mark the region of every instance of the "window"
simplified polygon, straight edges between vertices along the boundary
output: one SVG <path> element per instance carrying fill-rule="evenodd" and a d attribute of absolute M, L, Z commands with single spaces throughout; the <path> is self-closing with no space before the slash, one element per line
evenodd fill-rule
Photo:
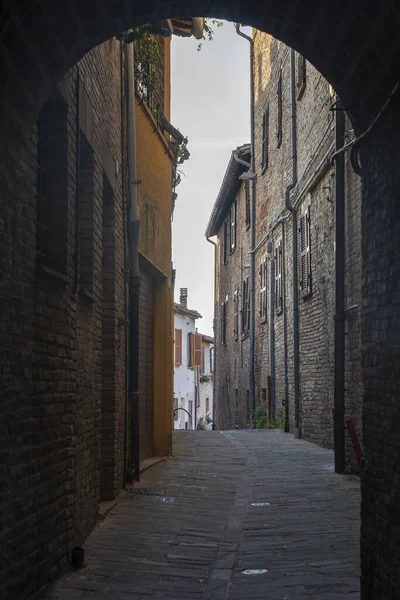
<path fill-rule="evenodd" d="M 177 421 L 179 417 L 178 412 L 179 414 L 178 407 L 178 398 L 174 398 L 174 421 Z"/>
<path fill-rule="evenodd" d="M 213 374 L 214 370 L 214 346 L 210 347 L 210 373 Z"/>
<path fill-rule="evenodd" d="M 262 149 L 261 166 L 262 170 L 266 169 L 268 165 L 269 161 L 269 106 L 267 105 L 264 111 L 262 129 Z"/>
<path fill-rule="evenodd" d="M 68 108 L 62 97 L 57 95 L 54 100 L 50 100 L 44 105 L 37 123 L 38 147 L 37 192 L 37 259 L 39 264 L 65 275 L 67 268 L 68 203 L 68 131 L 67 116 Z"/>
<path fill-rule="evenodd" d="M 305 57 L 298 53 L 297 60 L 297 99 L 299 100 L 302 96 L 304 92 L 306 85 L 306 61 Z"/>
<path fill-rule="evenodd" d="M 275 248 L 275 309 L 278 314 L 282 312 L 283 308 L 283 293 L 282 282 L 283 260 L 282 245 L 282 241 L 279 241 Z"/>
<path fill-rule="evenodd" d="M 204 374 L 206 371 L 205 351 L 205 346 L 203 344 L 201 349 L 202 353 L 201 364 L 201 372 Z"/>
<path fill-rule="evenodd" d="M 235 250 L 236 246 L 236 230 L 237 208 L 237 204 L 235 199 L 231 207 L 230 214 L 230 251 L 231 253 Z"/>
<path fill-rule="evenodd" d="M 310 209 L 310 205 L 308 205 L 300 217 L 300 225 L 299 229 L 300 235 L 300 288 L 303 296 L 310 294 L 312 290 L 311 256 L 311 234 Z"/>
<path fill-rule="evenodd" d="M 181 366 L 182 364 L 182 329 L 175 329 L 175 366 Z"/>
<path fill-rule="evenodd" d="M 201 368 L 202 364 L 202 335 L 195 333 L 189 333 L 188 336 L 189 358 L 189 366 L 192 367 Z"/>
<path fill-rule="evenodd" d="M 282 132 L 283 110 L 283 101 L 282 78 L 282 70 L 280 70 L 278 82 L 277 93 L 277 107 L 278 111 L 277 120 L 277 148 L 281 147 L 282 139 Z"/>
<path fill-rule="evenodd" d="M 210 409 L 210 402 L 209 398 L 206 398 L 205 403 L 205 407 L 206 413 L 208 413 Z"/>
<path fill-rule="evenodd" d="M 229 224 L 227 220 L 224 222 L 223 229 L 222 250 L 222 256 L 223 264 L 227 264 L 227 259 L 229 243 Z"/>
<path fill-rule="evenodd" d="M 139 45 L 135 50 L 135 77 L 137 90 L 141 98 L 148 107 L 156 120 L 159 120 L 164 111 L 164 47 L 165 41 L 163 37 L 159 35 L 150 36 L 153 42 L 151 54 Z"/>
<path fill-rule="evenodd" d="M 250 319 L 250 297 L 249 280 L 249 276 L 243 281 L 242 302 L 242 333 L 246 333 L 249 331 Z"/>
<path fill-rule="evenodd" d="M 226 302 L 222 302 L 221 307 L 221 344 L 224 345 L 226 344 L 226 328 L 227 308 L 227 304 Z"/>
<path fill-rule="evenodd" d="M 246 226 L 249 227 L 251 223 L 251 219 L 250 200 L 250 184 L 249 180 L 245 180 L 245 218 Z"/>
<path fill-rule="evenodd" d="M 234 291 L 233 297 L 234 313 L 234 339 L 237 340 L 239 336 L 239 291 L 237 287 Z"/>
<path fill-rule="evenodd" d="M 267 259 L 265 259 L 263 263 L 262 262 L 259 269 L 260 279 L 260 316 L 261 320 L 265 321 L 267 317 Z"/>

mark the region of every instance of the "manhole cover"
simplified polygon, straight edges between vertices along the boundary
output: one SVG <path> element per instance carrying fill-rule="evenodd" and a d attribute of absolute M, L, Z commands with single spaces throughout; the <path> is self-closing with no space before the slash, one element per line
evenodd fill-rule
<path fill-rule="evenodd" d="M 266 506 L 270 506 L 270 503 L 266 502 L 255 502 L 251 503 L 251 506 L 259 507 Z"/>
<path fill-rule="evenodd" d="M 264 574 L 268 572 L 268 569 L 245 569 L 247 570 L 243 570 L 242 573 L 244 575 L 257 575 Z"/>

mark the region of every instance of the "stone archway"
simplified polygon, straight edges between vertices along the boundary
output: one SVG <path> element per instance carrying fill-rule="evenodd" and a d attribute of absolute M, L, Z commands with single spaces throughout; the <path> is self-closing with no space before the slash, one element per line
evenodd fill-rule
<path fill-rule="evenodd" d="M 11 419 L 5 427 L 5 439 L 13 438 L 13 444 L 20 444 L 24 434 L 25 399 L 31 392 L 28 373 L 32 367 L 32 276 L 34 265 L 31 249 L 34 245 L 35 154 L 30 143 L 31 126 L 54 85 L 71 66 L 93 47 L 132 25 L 168 17 L 204 14 L 250 24 L 271 34 L 297 49 L 315 65 L 337 90 L 352 117 L 358 135 L 371 123 L 398 80 L 400 62 L 399 41 L 400 9 L 390 0 L 368 4 L 360 0 L 332 2 L 316 0 L 271 0 L 265 3 L 255 0 L 232 2 L 228 0 L 161 0 L 150 2 L 119 0 L 70 0 L 65 3 L 42 0 L 2 0 L 0 7 L 1 140 L 0 145 L 1 212 L 2 222 L 0 233 L 1 287 L 2 413 L 12 415 L 19 411 L 21 415 L 17 426 Z M 362 488 L 362 532 L 363 598 L 399 598 L 400 553 L 398 544 L 399 528 L 400 428 L 397 405 L 400 394 L 399 296 L 400 262 L 400 171 L 398 167 L 400 118 L 399 100 L 395 97 L 361 148 L 363 171 L 363 298 L 362 316 L 363 334 L 365 471 Z M 6 445 L 4 463 L 12 465 L 13 445 Z"/>

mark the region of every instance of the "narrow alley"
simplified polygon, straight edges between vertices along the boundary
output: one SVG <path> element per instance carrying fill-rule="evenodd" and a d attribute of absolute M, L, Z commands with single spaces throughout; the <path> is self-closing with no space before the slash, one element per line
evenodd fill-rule
<path fill-rule="evenodd" d="M 359 483 L 357 477 L 335 475 L 333 468 L 333 453 L 276 430 L 238 430 L 234 431 L 183 431 L 175 433 L 173 456 L 146 471 L 139 486 L 122 493 L 115 508 L 94 530 L 85 544 L 85 567 L 81 570 L 67 573 L 50 593 L 49 600 L 136 600 L 151 597 L 170 599 L 244 600 L 249 599 L 342 600 L 359 598 Z M 252 575 L 251 570 L 264 570 Z"/>

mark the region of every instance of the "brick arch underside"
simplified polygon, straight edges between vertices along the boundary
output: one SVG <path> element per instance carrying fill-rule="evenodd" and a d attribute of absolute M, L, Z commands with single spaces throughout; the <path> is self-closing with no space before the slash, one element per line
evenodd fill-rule
<path fill-rule="evenodd" d="M 60 533 L 59 546 L 50 548 L 51 560 L 44 556 L 35 556 L 36 540 L 44 537 L 39 527 L 47 518 L 35 504 L 34 485 L 41 485 L 40 472 L 32 468 L 41 458 L 30 454 L 29 444 L 42 439 L 42 427 L 35 399 L 42 392 L 32 382 L 35 331 L 34 327 L 35 219 L 35 154 L 32 127 L 43 104 L 65 72 L 91 48 L 131 26 L 156 19 L 204 14 L 252 25 L 275 36 L 304 54 L 332 84 L 350 112 L 357 132 L 362 131 L 393 87 L 399 72 L 399 7 L 390 0 L 372 3 L 361 0 L 331 0 L 207 1 L 149 1 L 141 3 L 127 0 L 35 0 L 2 0 L 0 4 L 0 182 L 0 293 L 1 336 L 0 395 L 2 450 L 1 491 L 5 493 L 1 516 L 4 524 L 0 547 L 2 568 L 1 581 L 13 580 L 16 586 L 9 590 L 8 599 L 31 597 L 48 577 L 42 568 L 56 569 L 74 535 L 65 529 Z M 399 343 L 400 213 L 399 207 L 400 171 L 398 167 L 400 118 L 398 110 L 389 109 L 362 149 L 363 175 L 363 299 L 364 435 L 366 455 L 362 500 L 362 532 L 363 598 L 400 599 L 400 555 L 398 535 L 400 519 L 398 483 L 400 479 L 400 426 L 395 399 L 400 397 Z M 33 553 L 28 561 L 21 551 L 23 546 Z M 26 591 L 33 581 L 32 595 Z M 71 449 L 65 448 L 68 462 Z M 92 515 L 84 515 L 91 524 Z M 66 514 L 73 509 L 65 506 Z"/>
<path fill-rule="evenodd" d="M 204 14 L 250 25 L 268 33 L 299 51 L 321 72 L 339 94 L 358 128 L 366 122 L 393 85 L 400 62 L 399 55 L 398 27 L 400 22 L 400 10 L 392 0 L 383 0 L 378 3 L 366 3 L 362 0 L 337 0 L 270 0 L 264 3 L 259 0 L 240 1 L 222 0 L 155 0 L 147 2 L 120 0 L 71 0 L 64 2 L 37 0 L 3 0 L 0 7 L 0 39 L 2 43 L 0 71 L 5 68 L 7 75 L 7 98 L 4 108 L 19 107 L 23 115 L 29 114 L 34 118 L 56 83 L 60 80 L 65 72 L 92 48 L 132 26 L 164 18 L 192 16 Z"/>

